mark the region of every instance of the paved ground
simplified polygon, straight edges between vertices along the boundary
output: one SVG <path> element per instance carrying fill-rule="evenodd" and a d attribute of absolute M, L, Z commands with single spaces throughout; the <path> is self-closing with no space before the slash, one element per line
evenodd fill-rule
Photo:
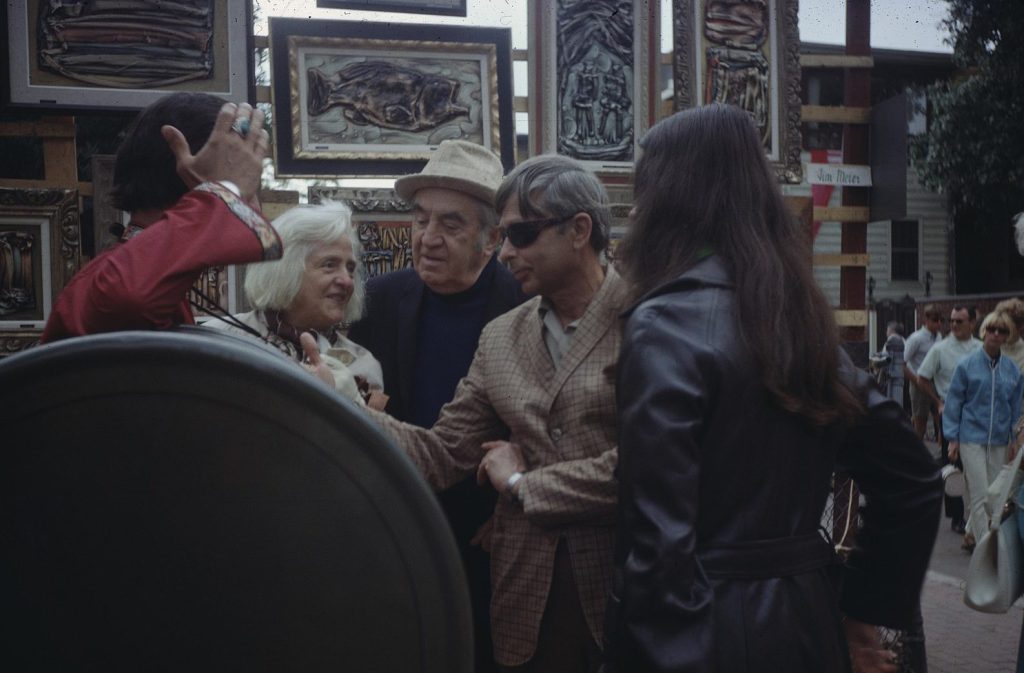
<path fill-rule="evenodd" d="M 950 531 L 945 521 L 940 531 L 922 596 L 922 614 L 924 622 L 929 673 L 1013 673 L 1024 611 L 1020 600 L 1007 614 L 995 615 L 980 613 L 963 604 L 963 584 L 969 557 L 959 548 L 961 536 Z"/>
<path fill-rule="evenodd" d="M 937 539 L 922 597 L 922 613 L 924 622 L 928 660 L 928 673 L 1014 673 L 1017 651 L 1024 614 L 1024 605 L 1020 600 L 1007 614 L 997 615 L 984 614 L 968 608 L 963 602 L 963 582 L 969 562 L 969 555 L 960 549 L 962 537 L 949 529 L 949 519 L 943 518 Z"/>

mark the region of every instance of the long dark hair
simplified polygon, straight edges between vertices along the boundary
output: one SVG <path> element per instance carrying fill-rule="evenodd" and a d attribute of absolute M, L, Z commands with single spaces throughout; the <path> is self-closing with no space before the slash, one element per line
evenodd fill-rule
<path fill-rule="evenodd" d="M 636 299 L 678 276 L 696 262 L 702 250 L 708 247 L 724 262 L 735 284 L 737 303 L 736 329 L 755 359 L 760 377 L 775 401 L 786 410 L 804 417 L 815 426 L 852 419 L 864 409 L 858 397 L 839 379 L 839 335 L 832 311 L 813 276 L 810 261 L 810 241 L 790 216 L 749 115 L 734 106 L 710 105 L 677 113 L 654 126 L 641 141 L 642 154 L 636 164 L 634 221 L 616 253 Z"/>
<path fill-rule="evenodd" d="M 111 201 L 114 206 L 122 210 L 129 211 L 152 208 L 166 209 L 173 206 L 189 189 L 177 174 L 175 156 L 161 134 L 162 125 L 170 125 L 179 129 L 185 137 L 193 154 L 197 153 L 208 139 L 213 129 L 218 112 L 226 101 L 219 97 L 202 93 L 177 92 L 163 97 L 144 110 L 131 125 L 116 154 Z"/>

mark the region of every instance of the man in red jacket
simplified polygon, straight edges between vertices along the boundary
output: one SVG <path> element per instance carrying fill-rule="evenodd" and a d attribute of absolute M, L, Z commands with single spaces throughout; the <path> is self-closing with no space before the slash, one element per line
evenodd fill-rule
<path fill-rule="evenodd" d="M 206 267 L 279 259 L 282 249 L 280 238 L 254 205 L 268 145 L 263 113 L 246 104 L 236 105 L 206 94 L 176 93 L 159 100 L 139 115 L 117 153 L 114 178 L 113 204 L 132 216 L 117 246 L 99 255 L 73 278 L 59 297 L 40 340 L 44 343 L 74 336 L 132 329 L 164 329 L 195 322 L 187 300 L 188 290 Z"/>

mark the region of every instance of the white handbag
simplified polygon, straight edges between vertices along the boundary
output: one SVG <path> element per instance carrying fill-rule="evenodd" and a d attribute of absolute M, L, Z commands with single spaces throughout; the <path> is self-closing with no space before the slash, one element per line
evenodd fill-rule
<path fill-rule="evenodd" d="M 1021 565 L 1024 561 L 1017 519 L 1019 515 L 1016 504 L 1011 498 L 1019 486 L 1021 479 L 1019 468 L 1024 451 L 1024 446 L 1017 451 L 1015 459 L 1005 465 L 989 487 L 987 495 L 986 506 L 990 519 L 990 528 L 977 543 L 969 564 L 964 599 L 968 606 L 978 611 L 990 613 L 1005 613 L 1024 591 L 1021 580 L 1022 569 Z"/>

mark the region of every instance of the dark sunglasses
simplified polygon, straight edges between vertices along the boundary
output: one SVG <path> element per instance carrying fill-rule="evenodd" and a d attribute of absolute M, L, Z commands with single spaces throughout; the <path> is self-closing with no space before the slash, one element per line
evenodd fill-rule
<path fill-rule="evenodd" d="M 512 245 L 517 248 L 524 248 L 533 244 L 544 229 L 564 222 L 574 216 L 559 217 L 540 220 L 524 221 L 514 223 L 507 226 L 502 232 L 503 238 L 507 238 Z"/>
<path fill-rule="evenodd" d="M 1010 332 L 1010 329 L 1003 327 L 989 326 L 985 329 L 987 333 L 997 333 L 1004 336 L 1008 336 Z"/>

